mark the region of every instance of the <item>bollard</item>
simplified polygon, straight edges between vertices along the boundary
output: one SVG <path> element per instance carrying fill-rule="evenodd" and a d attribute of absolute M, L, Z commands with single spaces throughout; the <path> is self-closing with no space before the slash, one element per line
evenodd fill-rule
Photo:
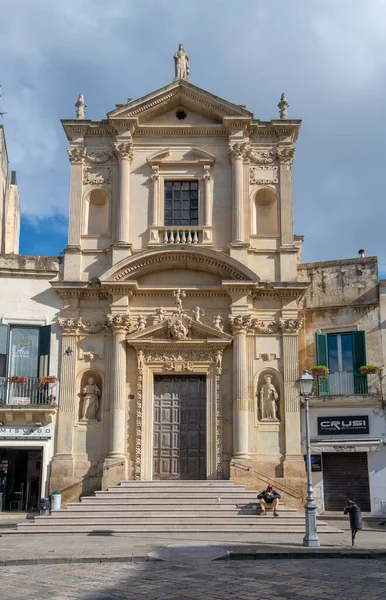
<path fill-rule="evenodd" d="M 352 536 L 352 546 L 354 546 L 357 531 L 362 530 L 363 525 L 362 518 L 361 509 L 354 500 L 347 499 L 347 505 L 344 510 L 344 514 L 348 514 L 349 516 L 351 530 Z"/>
<path fill-rule="evenodd" d="M 51 510 L 53 511 L 60 510 L 61 506 L 61 492 L 58 490 L 56 490 L 52 493 L 51 498 Z"/>

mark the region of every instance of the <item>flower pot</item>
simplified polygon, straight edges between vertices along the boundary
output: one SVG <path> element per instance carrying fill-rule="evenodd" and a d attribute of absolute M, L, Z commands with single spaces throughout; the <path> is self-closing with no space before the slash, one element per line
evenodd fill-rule
<path fill-rule="evenodd" d="M 376 374 L 379 373 L 380 369 L 379 367 L 373 367 L 370 366 L 366 367 L 361 367 L 359 370 L 362 375 L 372 374 Z"/>

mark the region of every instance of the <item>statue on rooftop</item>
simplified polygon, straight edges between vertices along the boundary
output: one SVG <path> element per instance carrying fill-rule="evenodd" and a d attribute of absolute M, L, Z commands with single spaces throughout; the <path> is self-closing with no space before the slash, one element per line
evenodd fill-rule
<path fill-rule="evenodd" d="M 77 120 L 84 120 L 85 118 L 85 107 L 86 109 L 87 105 L 85 102 L 83 94 L 80 94 L 77 101 L 75 105 L 76 109 L 76 116 Z"/>
<path fill-rule="evenodd" d="M 174 54 L 175 66 L 175 80 L 182 79 L 189 80 L 189 62 L 190 58 L 188 54 L 185 52 L 183 44 L 179 44 L 179 50 Z"/>

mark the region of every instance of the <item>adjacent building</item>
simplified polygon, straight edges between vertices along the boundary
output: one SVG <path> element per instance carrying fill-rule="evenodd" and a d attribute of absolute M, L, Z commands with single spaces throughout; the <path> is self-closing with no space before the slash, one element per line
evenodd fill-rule
<path fill-rule="evenodd" d="M 1 288 L 0 309 L 0 504 L 2 510 L 30 510 L 37 509 L 40 498 L 48 494 L 48 484 L 51 459 L 54 453 L 55 435 L 55 420 L 58 398 L 57 374 L 59 355 L 59 341 L 57 315 L 61 303 L 51 286 L 51 282 L 58 277 L 59 266 L 57 257 L 26 256 L 18 254 L 20 223 L 20 210 L 15 171 L 10 174 L 3 129 L 0 125 L 1 153 L 1 211 L 2 251 L 0 255 L 0 284 Z"/>

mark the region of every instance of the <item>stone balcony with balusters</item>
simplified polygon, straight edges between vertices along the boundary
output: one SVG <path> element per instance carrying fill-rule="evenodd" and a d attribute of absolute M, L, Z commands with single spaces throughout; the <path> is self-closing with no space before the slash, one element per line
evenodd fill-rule
<path fill-rule="evenodd" d="M 212 246 L 212 227 L 198 226 L 159 226 L 150 228 L 148 246 L 173 245 L 189 245 Z"/>

